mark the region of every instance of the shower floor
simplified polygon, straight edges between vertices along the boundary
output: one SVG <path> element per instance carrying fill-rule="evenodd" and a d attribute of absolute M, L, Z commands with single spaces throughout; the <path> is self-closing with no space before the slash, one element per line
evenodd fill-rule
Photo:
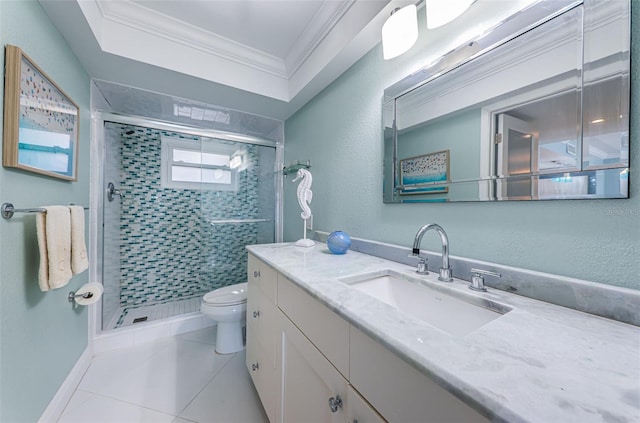
<path fill-rule="evenodd" d="M 191 298 L 149 305 L 143 305 L 121 308 L 115 314 L 110 323 L 103 329 L 107 330 L 130 326 L 139 323 L 153 321 L 168 318 L 173 316 L 196 312 L 200 311 L 201 296 Z"/>

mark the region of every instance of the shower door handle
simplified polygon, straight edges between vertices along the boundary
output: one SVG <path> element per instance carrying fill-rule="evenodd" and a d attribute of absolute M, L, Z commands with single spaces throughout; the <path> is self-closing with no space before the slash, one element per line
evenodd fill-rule
<path fill-rule="evenodd" d="M 119 198 L 121 199 L 125 198 L 124 197 L 124 196 L 119 189 L 116 189 L 113 183 L 109 182 L 107 186 L 107 198 L 109 202 L 113 201 L 115 196 L 121 197 Z"/>

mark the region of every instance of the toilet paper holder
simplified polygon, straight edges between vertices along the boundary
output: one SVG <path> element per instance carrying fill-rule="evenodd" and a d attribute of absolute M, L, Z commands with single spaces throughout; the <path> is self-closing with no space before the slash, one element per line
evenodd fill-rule
<path fill-rule="evenodd" d="M 87 299 L 92 298 L 94 294 L 91 292 L 87 292 L 79 294 L 76 294 L 76 291 L 71 291 L 68 295 L 67 300 L 68 298 L 68 302 L 72 303 L 76 300 L 75 299 L 80 297 L 83 298 Z"/>

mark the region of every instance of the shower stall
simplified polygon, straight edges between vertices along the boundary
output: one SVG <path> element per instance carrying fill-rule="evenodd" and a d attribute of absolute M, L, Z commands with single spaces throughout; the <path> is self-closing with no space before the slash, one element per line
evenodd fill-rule
<path fill-rule="evenodd" d="M 134 89 L 95 80 L 93 90 L 98 100 L 92 104 L 97 144 L 94 149 L 100 169 L 95 176 L 94 193 L 98 211 L 98 275 L 104 286 L 99 327 L 105 331 L 199 311 L 200 299 L 205 293 L 217 288 L 246 281 L 247 245 L 281 241 L 281 206 L 278 201 L 282 187 L 282 122 L 192 101 Z"/>

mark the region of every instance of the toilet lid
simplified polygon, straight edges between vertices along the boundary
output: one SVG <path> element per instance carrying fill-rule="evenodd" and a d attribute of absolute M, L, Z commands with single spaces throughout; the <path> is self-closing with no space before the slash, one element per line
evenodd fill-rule
<path fill-rule="evenodd" d="M 243 283 L 237 284 L 219 288 L 204 295 L 203 300 L 206 304 L 223 306 L 224 305 L 234 305 L 246 302 L 247 294 L 247 282 Z"/>

